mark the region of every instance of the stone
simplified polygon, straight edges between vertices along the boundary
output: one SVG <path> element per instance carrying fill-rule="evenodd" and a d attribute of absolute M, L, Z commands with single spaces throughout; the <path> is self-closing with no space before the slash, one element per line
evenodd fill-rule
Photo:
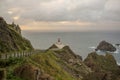
<path fill-rule="evenodd" d="M 116 51 L 116 48 L 111 44 L 105 41 L 101 41 L 95 50 L 98 51 L 99 50 L 104 51 L 108 51 L 112 52 Z"/>

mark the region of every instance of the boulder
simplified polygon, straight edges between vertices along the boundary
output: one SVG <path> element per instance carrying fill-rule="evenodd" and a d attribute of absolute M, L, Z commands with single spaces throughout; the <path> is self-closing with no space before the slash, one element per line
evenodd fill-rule
<path fill-rule="evenodd" d="M 111 44 L 105 41 L 101 41 L 95 50 L 98 51 L 96 50 L 108 51 L 112 52 L 116 51 L 116 48 Z"/>
<path fill-rule="evenodd" d="M 116 46 L 120 46 L 120 44 L 115 44 Z"/>

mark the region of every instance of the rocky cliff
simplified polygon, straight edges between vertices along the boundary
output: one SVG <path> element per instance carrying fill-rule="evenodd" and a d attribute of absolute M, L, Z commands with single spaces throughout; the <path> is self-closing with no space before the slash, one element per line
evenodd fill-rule
<path fill-rule="evenodd" d="M 94 53 L 90 53 L 86 59 L 85 58 L 84 62 L 88 67 L 92 69 L 93 72 L 86 76 L 86 78 L 85 76 L 83 80 L 119 80 L 120 78 L 120 70 L 117 64 L 115 59 L 114 58 L 111 54 L 106 54 L 105 56 L 101 55 L 96 54 L 98 53 L 92 52 Z"/>
<path fill-rule="evenodd" d="M 0 53 L 4 53 L 9 52 L 18 51 L 29 50 L 33 49 L 32 45 L 31 45 L 30 41 L 22 37 L 21 32 L 19 25 L 13 24 L 15 23 L 9 24 L 7 24 L 5 20 L 1 17 L 0 18 Z"/>
<path fill-rule="evenodd" d="M 18 59 L 8 60 L 9 65 L 7 67 L 7 73 L 8 71 L 7 78 L 9 80 L 119 80 L 120 78 L 120 69 L 118 65 L 117 65 L 115 60 L 113 56 L 109 54 L 104 55 L 106 56 L 100 55 L 98 55 L 98 54 L 94 52 L 90 53 L 84 61 L 82 61 L 81 56 L 76 55 L 70 48 L 69 46 L 66 46 L 61 49 L 57 50 L 51 50 L 51 49 L 44 52 L 40 52 L 36 54 L 34 54 L 28 57 L 23 57 L 21 60 L 20 58 Z"/>
<path fill-rule="evenodd" d="M 91 69 L 84 64 L 81 59 L 81 57 L 75 54 L 74 53 L 68 46 L 66 46 L 62 49 L 58 50 L 53 51 L 55 50 L 47 50 L 46 52 L 38 54 L 33 54 L 35 55 L 29 56 L 31 57 L 27 59 L 27 63 L 32 64 L 30 65 L 25 65 L 26 63 L 21 66 L 17 68 L 16 68 L 14 72 L 16 76 L 18 76 L 23 79 L 28 80 L 26 79 L 31 80 L 81 80 L 84 78 L 82 77 L 90 73 L 91 73 Z M 34 79 L 37 78 L 39 79 Z"/>

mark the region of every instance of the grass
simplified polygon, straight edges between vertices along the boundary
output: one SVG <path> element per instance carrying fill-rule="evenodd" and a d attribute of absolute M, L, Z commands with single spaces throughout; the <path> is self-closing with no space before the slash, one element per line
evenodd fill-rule
<path fill-rule="evenodd" d="M 22 37 L 22 35 L 18 33 L 13 29 L 12 30 L 11 25 L 6 24 L 6 28 L 4 29 L 0 28 L 0 32 L 2 33 L 0 40 L 0 53 L 13 52 L 18 51 L 16 52 L 20 51 L 24 51 L 27 50 L 28 51 L 33 49 L 32 45 L 31 45 L 30 41 Z"/>
<path fill-rule="evenodd" d="M 36 65 L 41 69 L 45 71 L 45 73 L 47 73 L 54 77 L 55 79 L 56 80 L 74 80 L 74 78 L 68 73 L 63 69 L 62 68 L 58 63 L 58 60 L 60 63 L 60 59 L 55 56 L 53 51 L 49 51 L 45 53 L 38 54 L 31 56 L 29 61 L 31 62 L 31 60 L 33 64 Z"/>
<path fill-rule="evenodd" d="M 24 63 L 26 60 L 25 58 L 9 58 L 11 59 L 4 60 L 0 60 L 0 67 L 5 69 L 7 73 L 6 76 L 7 74 L 7 80 L 24 80 L 22 79 L 21 79 L 18 77 L 14 75 L 14 69 Z"/>
<path fill-rule="evenodd" d="M 63 69 L 62 68 L 58 63 L 59 62 L 63 63 L 62 62 L 61 60 L 60 62 L 60 59 L 56 57 L 52 51 L 47 51 L 49 52 L 35 54 L 30 56 L 31 57 L 16 58 L 11 58 L 7 60 L 0 60 L 1 65 L 0 66 L 1 67 L 2 67 L 6 68 L 7 74 L 7 80 L 23 80 L 25 79 L 21 79 L 21 78 L 14 75 L 14 72 L 15 68 L 16 68 L 24 64 L 24 63 L 28 63 L 33 65 L 34 66 L 38 67 L 38 68 L 51 76 L 53 76 L 55 80 L 75 80 L 70 74 Z"/>

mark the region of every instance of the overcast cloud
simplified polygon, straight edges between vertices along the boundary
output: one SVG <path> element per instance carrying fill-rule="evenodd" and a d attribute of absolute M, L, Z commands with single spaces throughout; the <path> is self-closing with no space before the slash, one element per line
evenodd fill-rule
<path fill-rule="evenodd" d="M 29 22 L 30 23 L 35 23 L 35 27 L 36 26 L 42 22 L 77 22 L 91 23 L 90 25 L 90 27 L 92 23 L 95 24 L 101 24 L 108 27 L 105 23 L 106 21 L 108 25 L 110 23 L 115 23 L 110 25 L 112 25 L 118 28 L 115 29 L 120 29 L 120 0 L 0 0 L 0 16 L 3 16 L 8 22 L 15 21 L 19 24 L 23 26 L 30 26 Z M 62 24 L 62 26 L 64 26 L 63 23 Z M 39 27 L 41 27 L 40 24 Z M 48 24 L 47 27 L 49 26 Z M 58 25 L 53 25 L 56 26 Z M 88 27 L 88 24 L 87 25 Z"/>

